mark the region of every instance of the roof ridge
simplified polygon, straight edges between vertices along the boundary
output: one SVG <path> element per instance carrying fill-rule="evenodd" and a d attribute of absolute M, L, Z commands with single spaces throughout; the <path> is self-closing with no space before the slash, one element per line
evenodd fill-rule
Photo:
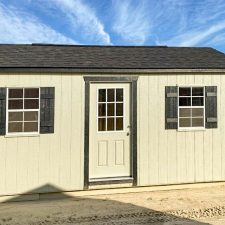
<path fill-rule="evenodd" d="M 69 44 L 62 44 L 44 43 L 40 43 L 22 44 L 18 44 L 0 43 L 0 46 L 55 46 L 72 47 L 99 47 L 99 48 L 103 47 L 107 47 L 111 48 L 115 47 L 124 48 L 168 48 L 168 46 L 159 45 L 159 46 L 141 45 L 109 45 L 91 45 Z"/>
<path fill-rule="evenodd" d="M 65 47 L 85 47 L 102 48 L 169 48 L 186 49 L 184 48 L 191 49 L 211 49 L 215 50 L 214 48 L 210 47 L 202 46 L 204 47 L 200 47 L 192 46 L 194 47 L 180 46 L 176 46 L 158 45 L 93 45 L 69 44 L 63 44 L 45 43 L 40 43 L 22 44 L 24 43 L 18 44 L 0 43 L 0 46 L 48 46 Z"/>
<path fill-rule="evenodd" d="M 61 46 L 78 47 L 99 47 L 99 48 L 103 47 L 107 47 L 111 48 L 115 47 L 124 48 L 167 48 L 168 46 L 164 45 L 166 46 L 161 45 L 157 46 L 139 45 L 135 46 L 136 45 L 84 45 L 68 44 L 55 44 L 35 43 L 30 44 L 33 46 Z"/>

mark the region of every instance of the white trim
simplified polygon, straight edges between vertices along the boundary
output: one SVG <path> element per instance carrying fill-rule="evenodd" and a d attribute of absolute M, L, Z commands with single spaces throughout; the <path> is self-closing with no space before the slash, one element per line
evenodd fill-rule
<path fill-rule="evenodd" d="M 20 133 L 10 133 L 5 135 L 4 137 L 8 138 L 15 137 L 38 137 L 41 135 L 39 133 L 33 132 L 23 132 L 25 133 L 22 132 Z"/>
<path fill-rule="evenodd" d="M 178 86 L 178 99 L 177 103 L 178 113 L 178 131 L 200 131 L 205 130 L 205 86 L 199 85 L 182 85 Z M 203 121 L 203 126 L 195 127 L 180 127 L 180 109 L 186 109 L 184 108 L 188 109 L 192 109 L 199 108 L 203 109 Z M 191 105 L 189 106 L 179 106 L 179 102 L 180 98 L 186 98 L 191 98 Z M 192 90 L 193 86 L 195 89 L 196 87 L 203 88 L 203 96 L 192 96 Z M 192 106 L 192 98 L 194 98 L 195 97 L 203 98 L 203 106 Z M 180 97 L 180 88 L 190 88 L 190 96 L 182 96 Z M 191 118 L 191 122 L 193 118 L 202 118 L 202 117 L 192 117 L 192 114 L 191 117 L 181 117 L 184 118 Z"/>
<path fill-rule="evenodd" d="M 206 131 L 206 128 L 200 127 L 189 127 L 185 128 L 186 127 L 182 128 L 179 128 L 178 131 L 181 132 L 196 131 Z"/>
<path fill-rule="evenodd" d="M 133 180 L 133 177 L 127 176 L 120 176 L 118 177 L 113 177 L 99 178 L 90 178 L 90 182 L 106 181 L 118 181 L 116 180 L 120 181 L 123 180 L 121 181 L 126 180 Z"/>
<path fill-rule="evenodd" d="M 28 136 L 39 136 L 40 132 L 40 99 L 40 87 L 7 87 L 6 98 L 6 133 L 5 137 L 11 137 Z M 8 116 L 9 112 L 38 112 L 38 120 L 34 121 L 25 121 L 24 118 L 24 113 L 23 116 L 23 120 L 21 121 L 12 121 L 15 122 L 22 122 L 23 124 L 23 130 L 24 128 L 24 122 L 37 122 L 38 124 L 38 131 L 36 132 L 8 132 L 8 126 L 10 122 L 8 120 Z M 23 108 L 24 108 L 24 99 L 32 99 L 39 100 L 38 105 L 38 109 L 13 109 L 8 109 L 9 95 L 9 89 L 23 89 L 23 98 L 10 98 L 10 100 L 23 100 Z M 25 98 L 25 89 L 39 89 L 39 98 Z"/>

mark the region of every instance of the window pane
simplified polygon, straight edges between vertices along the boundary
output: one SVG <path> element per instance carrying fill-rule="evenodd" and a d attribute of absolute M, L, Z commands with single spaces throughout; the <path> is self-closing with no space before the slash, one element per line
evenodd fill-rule
<path fill-rule="evenodd" d="M 114 103 L 111 103 L 107 104 L 107 115 L 110 116 L 114 116 Z"/>
<path fill-rule="evenodd" d="M 114 102 L 115 100 L 115 96 L 114 95 L 115 89 L 108 89 L 107 92 L 107 101 L 110 102 Z"/>
<path fill-rule="evenodd" d="M 8 120 L 11 121 L 23 121 L 23 112 L 9 112 L 9 116 Z"/>
<path fill-rule="evenodd" d="M 107 121 L 107 131 L 111 131 L 114 130 L 114 118 L 108 118 Z"/>
<path fill-rule="evenodd" d="M 192 100 L 192 106 L 203 106 L 204 105 L 203 100 L 205 98 L 201 97 L 193 97 Z"/>
<path fill-rule="evenodd" d="M 9 98 L 23 98 L 23 89 L 9 89 L 9 93 L 8 91 L 9 95 Z"/>
<path fill-rule="evenodd" d="M 180 118 L 179 121 L 179 126 L 182 127 L 190 127 L 191 125 L 191 119 L 189 118 Z"/>
<path fill-rule="evenodd" d="M 116 118 L 116 130 L 123 130 L 123 118 Z"/>
<path fill-rule="evenodd" d="M 204 125 L 204 119 L 202 118 L 193 118 L 192 121 L 192 126 L 195 127 L 203 127 Z"/>
<path fill-rule="evenodd" d="M 100 102 L 106 102 L 106 89 L 99 89 L 99 93 L 98 100 Z"/>
<path fill-rule="evenodd" d="M 123 89 L 116 89 L 116 101 L 123 101 Z"/>
<path fill-rule="evenodd" d="M 38 130 L 38 122 L 25 122 L 24 125 L 24 132 L 37 132 Z"/>
<path fill-rule="evenodd" d="M 191 109 L 187 108 L 188 109 L 185 108 L 183 108 L 179 110 L 179 116 L 182 117 L 191 117 Z"/>
<path fill-rule="evenodd" d="M 39 89 L 37 88 L 26 88 L 25 91 L 25 98 L 39 98 Z"/>
<path fill-rule="evenodd" d="M 99 118 L 98 121 L 98 131 L 105 131 L 106 129 L 106 119 L 104 118 Z"/>
<path fill-rule="evenodd" d="M 8 103 L 8 109 L 23 109 L 23 100 L 9 100 Z"/>
<path fill-rule="evenodd" d="M 25 99 L 24 102 L 24 108 L 27 109 L 38 109 L 39 107 L 39 100 L 37 99 Z"/>
<path fill-rule="evenodd" d="M 116 116 L 123 116 L 123 103 L 117 103 L 116 106 Z"/>
<path fill-rule="evenodd" d="M 8 125 L 8 131 L 9 133 L 18 132 L 22 132 L 23 124 L 22 122 L 10 122 Z"/>
<path fill-rule="evenodd" d="M 179 88 L 179 96 L 191 96 L 191 88 Z"/>
<path fill-rule="evenodd" d="M 201 87 L 193 87 L 192 90 L 192 96 L 204 96 L 203 92 L 203 88 Z"/>
<path fill-rule="evenodd" d="M 191 106 L 191 98 L 189 97 L 181 97 L 183 98 L 179 98 L 179 106 Z"/>
<path fill-rule="evenodd" d="M 203 117 L 204 116 L 204 112 L 203 108 L 194 108 L 196 109 L 192 109 L 192 117 Z"/>
<path fill-rule="evenodd" d="M 24 112 L 24 121 L 38 121 L 38 112 Z"/>
<path fill-rule="evenodd" d="M 106 104 L 98 104 L 98 116 L 106 116 Z"/>

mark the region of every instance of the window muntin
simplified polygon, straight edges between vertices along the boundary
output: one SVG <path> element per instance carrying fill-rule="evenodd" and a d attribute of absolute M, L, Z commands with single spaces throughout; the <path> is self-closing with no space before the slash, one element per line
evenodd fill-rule
<path fill-rule="evenodd" d="M 205 126 L 205 102 L 204 87 L 179 87 L 179 91 L 178 112 L 178 127 L 181 128 L 204 128 Z"/>
<path fill-rule="evenodd" d="M 123 131 L 124 129 L 124 89 L 122 88 L 106 88 L 102 89 L 98 89 L 98 98 L 97 109 L 97 113 L 98 131 L 102 132 L 111 131 Z"/>
<path fill-rule="evenodd" d="M 7 134 L 28 133 L 38 134 L 39 132 L 39 122 L 40 100 L 40 92 L 39 88 L 8 88 L 7 91 Z"/>

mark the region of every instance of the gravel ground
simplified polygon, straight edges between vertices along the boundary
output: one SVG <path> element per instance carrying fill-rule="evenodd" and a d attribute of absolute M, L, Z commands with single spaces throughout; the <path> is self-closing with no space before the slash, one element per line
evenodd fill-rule
<path fill-rule="evenodd" d="M 87 197 L 56 200 L 27 202 L 7 203 L 0 204 L 0 225 L 51 225 L 55 224 L 66 225 L 76 224 L 87 225 L 108 225 L 143 224 L 166 225 L 202 225 L 206 224 L 225 225 L 225 186 L 216 186 L 218 187 L 165 191 L 134 193 L 106 195 L 93 196 Z"/>

